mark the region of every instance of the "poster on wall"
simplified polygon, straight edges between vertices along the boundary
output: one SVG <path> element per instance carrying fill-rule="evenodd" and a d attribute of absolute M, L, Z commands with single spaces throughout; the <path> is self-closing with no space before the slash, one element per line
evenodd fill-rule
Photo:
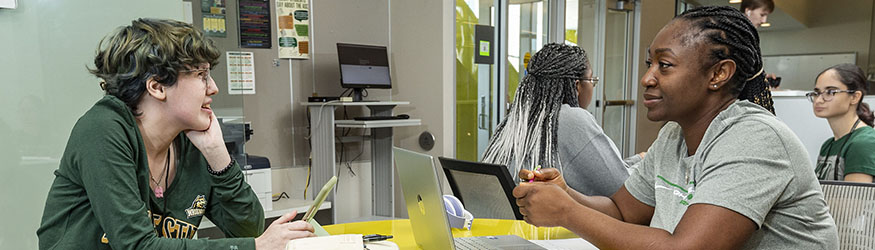
<path fill-rule="evenodd" d="M 239 35 L 240 47 L 245 48 L 271 48 L 271 21 L 269 0 L 239 0 Z"/>
<path fill-rule="evenodd" d="M 249 94 L 255 94 L 255 83 L 254 60 L 254 56 L 253 52 L 228 51 L 226 54 L 226 58 L 228 73 L 228 94 L 232 95 Z"/>
<path fill-rule="evenodd" d="M 279 58 L 305 59 L 309 59 L 309 30 L 310 24 L 309 4 L 308 0 L 276 0 L 277 6 L 277 17 Z"/>
<path fill-rule="evenodd" d="M 203 24 L 204 32 L 207 36 L 218 37 L 226 37 L 225 0 L 201 0 L 201 10 L 203 18 Z"/>

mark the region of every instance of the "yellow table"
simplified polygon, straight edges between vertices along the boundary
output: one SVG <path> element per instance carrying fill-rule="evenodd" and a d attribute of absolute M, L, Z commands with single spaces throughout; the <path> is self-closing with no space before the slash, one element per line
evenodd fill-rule
<path fill-rule="evenodd" d="M 556 239 L 577 238 L 578 236 L 566 229 L 561 227 L 537 227 L 520 220 L 484 219 L 474 219 L 472 226 L 472 230 L 467 230 L 452 228 L 453 237 L 487 236 L 494 235 L 516 235 L 529 240 L 547 240 Z M 323 227 L 328 233 L 333 235 L 344 234 L 361 234 L 365 235 L 370 234 L 393 235 L 394 238 L 390 240 L 396 243 L 400 249 L 418 249 L 416 245 L 410 223 L 408 219 L 399 219 L 395 220 L 391 220 L 360 222 L 329 225 Z"/>

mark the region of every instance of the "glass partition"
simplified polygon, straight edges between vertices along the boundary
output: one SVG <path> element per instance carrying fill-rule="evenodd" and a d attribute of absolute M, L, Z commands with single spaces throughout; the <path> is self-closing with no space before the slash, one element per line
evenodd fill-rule
<path fill-rule="evenodd" d="M 182 19 L 183 15 L 182 0 L 124 1 L 95 0 L 86 2 L 76 1 L 18 1 L 18 9 L 0 9 L 0 49 L 4 58 L 0 61 L 0 73 L 3 77 L 0 95 L 0 156 L 2 174 L 0 174 L 0 209 L 8 214 L 0 228 L 0 249 L 38 249 L 36 231 L 40 223 L 46 197 L 70 132 L 77 119 L 103 96 L 97 79 L 88 73 L 86 67 L 93 66 L 93 60 L 98 43 L 102 37 L 122 25 L 130 24 L 131 20 L 142 17 Z"/>
<path fill-rule="evenodd" d="M 526 55 L 531 56 L 541 48 L 544 44 L 549 42 L 548 37 L 548 0 L 537 0 L 525 1 L 519 0 L 517 1 L 510 1 L 508 8 L 507 69 L 508 74 L 506 90 L 507 92 L 507 108 L 513 102 L 514 96 L 520 80 L 526 75 L 525 68 L 527 64 Z"/>
<path fill-rule="evenodd" d="M 475 41 L 475 35 L 477 27 L 491 26 L 495 32 L 499 32 L 495 28 L 495 1 L 489 0 L 456 0 L 456 7 L 456 154 L 456 158 L 473 161 L 479 160 L 488 143 L 494 126 L 492 110 L 493 98 L 496 91 L 494 87 L 496 79 L 493 77 L 496 64 L 475 63 L 475 54 L 479 49 L 479 41 Z M 498 46 L 497 41 L 493 40 L 492 46 L 493 50 Z M 493 57 L 498 56 L 493 53 Z"/>
<path fill-rule="evenodd" d="M 632 95 L 632 89 L 637 81 L 631 78 L 631 68 L 633 29 L 633 23 L 634 13 L 628 9 L 608 8 L 606 12 L 605 29 L 605 58 L 603 82 L 603 112 L 601 124 L 605 132 L 613 141 L 624 156 L 631 154 L 628 148 L 631 129 L 631 114 L 635 99 Z"/>

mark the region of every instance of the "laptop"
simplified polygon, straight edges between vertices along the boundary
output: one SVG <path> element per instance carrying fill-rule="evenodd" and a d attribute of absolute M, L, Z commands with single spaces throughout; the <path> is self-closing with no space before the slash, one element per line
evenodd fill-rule
<path fill-rule="evenodd" d="M 426 250 L 435 249 L 455 249 L 459 250 L 474 249 L 546 249 L 515 235 L 488 236 L 453 238 L 442 199 L 442 194 L 439 188 L 437 172 L 434 166 L 434 161 L 432 156 L 394 147 L 394 158 L 415 241 L 419 247 Z M 477 227 L 476 223 L 471 227 Z"/>

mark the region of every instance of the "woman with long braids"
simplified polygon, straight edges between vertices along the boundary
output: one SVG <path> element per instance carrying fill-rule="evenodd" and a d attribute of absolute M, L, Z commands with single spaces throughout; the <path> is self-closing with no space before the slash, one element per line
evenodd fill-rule
<path fill-rule="evenodd" d="M 528 75 L 524 77 L 517 91 L 516 97 L 505 118 L 499 125 L 484 155 L 483 161 L 507 166 L 514 175 L 521 169 L 533 169 L 537 165 L 554 167 L 563 172 L 570 188 L 587 195 L 609 195 L 615 193 L 629 175 L 615 145 L 598 125 L 592 114 L 585 109 L 591 100 L 593 88 L 599 79 L 593 77 L 587 56 L 584 50 L 578 47 L 562 44 L 552 43 L 546 45 L 533 56 L 527 68 Z"/>
<path fill-rule="evenodd" d="M 825 70 L 817 76 L 814 91 L 807 93 L 809 100 L 813 103 L 814 113 L 818 117 L 827 119 L 834 135 L 823 143 L 820 151 L 815 170 L 819 179 L 828 180 L 839 180 L 872 183 L 875 175 L 875 130 L 872 126 L 875 118 L 871 109 L 863 100 L 868 91 L 868 82 L 861 68 L 853 64 L 839 64 Z"/>
<path fill-rule="evenodd" d="M 765 86 L 758 36 L 753 26 L 742 13 L 732 7 L 711 7 L 692 9 L 675 18 L 657 34 L 647 51 L 647 70 L 641 80 L 648 120 L 668 121 L 643 160 L 620 189 L 610 197 L 582 195 L 567 188 L 559 171 L 549 168 L 534 172 L 523 170 L 518 174 L 524 179 L 535 179 L 534 183 L 521 183 L 513 192 L 525 220 L 536 226 L 563 226 L 602 249 L 838 249 L 838 238 L 835 223 L 829 212 L 805 149 L 793 132 L 773 115 L 770 95 Z"/>

